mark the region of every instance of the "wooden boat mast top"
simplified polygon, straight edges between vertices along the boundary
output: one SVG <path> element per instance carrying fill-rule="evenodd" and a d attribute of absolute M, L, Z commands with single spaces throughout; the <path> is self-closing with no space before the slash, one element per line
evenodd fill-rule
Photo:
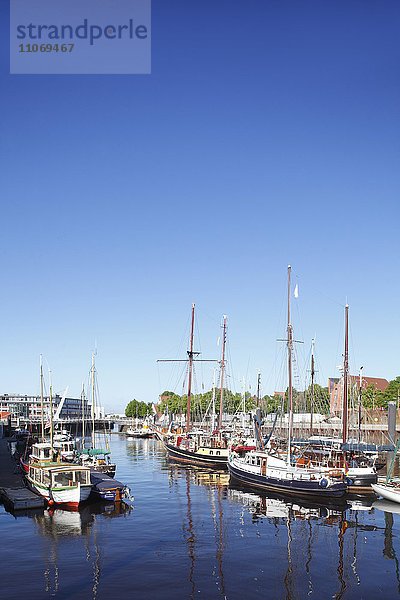
<path fill-rule="evenodd" d="M 342 422 L 343 432 L 342 430 L 343 444 L 347 443 L 348 416 L 348 374 L 349 370 L 348 359 L 348 318 L 349 306 L 350 305 L 346 304 L 345 309 L 345 340 L 344 351 L 343 374 L 343 393 Z"/>
<path fill-rule="evenodd" d="M 44 399 L 43 372 L 42 355 L 40 355 L 40 385 L 41 407 L 41 439 L 43 443 L 45 440 L 45 433 L 44 412 Z"/>
<path fill-rule="evenodd" d="M 222 427 L 223 403 L 224 378 L 225 370 L 225 357 L 226 339 L 227 321 L 227 317 L 225 314 L 223 317 L 223 332 L 222 341 L 221 360 L 220 365 L 221 369 L 220 384 L 220 401 L 219 412 L 218 429 L 220 430 Z"/>
<path fill-rule="evenodd" d="M 288 436 L 288 443 L 287 456 L 288 464 L 290 464 L 291 444 L 293 424 L 293 395 L 292 372 L 292 362 L 293 340 L 293 331 L 291 323 L 291 307 L 290 302 L 291 280 L 291 267 L 289 264 L 288 269 L 288 285 L 287 308 L 287 338 L 288 360 L 288 395 L 289 413 Z"/>
<path fill-rule="evenodd" d="M 193 349 L 194 334 L 195 314 L 195 305 L 193 302 L 192 306 L 191 319 L 191 327 L 189 348 L 188 355 L 189 364 L 188 375 L 188 386 L 187 403 L 186 426 L 186 432 L 190 432 L 190 421 L 191 399 L 192 376 L 193 370 L 193 358 L 194 354 Z"/>

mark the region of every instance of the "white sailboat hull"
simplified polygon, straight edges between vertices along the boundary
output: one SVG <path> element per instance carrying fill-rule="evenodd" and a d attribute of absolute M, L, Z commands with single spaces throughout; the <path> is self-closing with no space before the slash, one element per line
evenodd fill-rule
<path fill-rule="evenodd" d="M 387 500 L 390 500 L 391 502 L 395 502 L 400 504 L 400 487 L 388 484 L 372 484 L 372 487 L 375 493 L 380 496 Z"/>

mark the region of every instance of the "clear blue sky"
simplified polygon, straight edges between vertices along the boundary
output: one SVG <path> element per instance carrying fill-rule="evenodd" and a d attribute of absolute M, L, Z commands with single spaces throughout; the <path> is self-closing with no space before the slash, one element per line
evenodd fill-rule
<path fill-rule="evenodd" d="M 297 360 L 301 371 L 312 338 L 316 333 L 320 383 L 338 374 L 343 338 L 343 304 L 350 302 L 352 373 L 363 365 L 365 375 L 393 378 L 400 374 L 398 343 L 400 327 L 399 237 L 400 49 L 398 42 L 400 7 L 397 1 L 380 0 L 317 1 L 237 0 L 152 0 L 152 74 L 148 76 L 9 76 L 8 3 L 1 2 L 0 110 L 1 210 L 0 263 L 2 284 L 0 330 L 0 393 L 37 393 L 39 353 L 43 353 L 52 368 L 55 389 L 77 395 L 90 367 L 90 353 L 97 340 L 100 394 L 107 409 L 122 410 L 132 397 L 153 402 L 169 382 L 168 366 L 158 367 L 155 359 L 178 354 L 193 300 L 198 307 L 202 352 L 212 358 L 220 353 L 216 345 L 222 313 L 228 314 L 232 386 L 240 390 L 240 378 L 247 374 L 254 388 L 257 369 L 262 370 L 264 394 L 283 387 L 276 361 L 281 352 L 275 338 L 284 336 L 286 268 L 290 262 L 300 293 L 292 314 L 296 337 L 305 341 Z"/>

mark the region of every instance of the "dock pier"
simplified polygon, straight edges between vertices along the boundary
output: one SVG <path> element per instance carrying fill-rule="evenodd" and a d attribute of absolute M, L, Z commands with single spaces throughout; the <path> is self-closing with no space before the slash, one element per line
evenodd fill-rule
<path fill-rule="evenodd" d="M 0 498 L 2 503 L 14 510 L 23 510 L 31 508 L 40 508 L 44 507 L 45 502 L 43 498 L 35 494 L 24 485 L 24 481 L 22 473 L 18 463 L 11 454 L 11 442 L 16 440 L 12 438 L 2 438 L 0 441 Z"/>

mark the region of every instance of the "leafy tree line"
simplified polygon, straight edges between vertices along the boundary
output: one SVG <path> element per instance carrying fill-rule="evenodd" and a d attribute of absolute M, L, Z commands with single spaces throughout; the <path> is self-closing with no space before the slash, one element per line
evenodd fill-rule
<path fill-rule="evenodd" d="M 162 400 L 158 406 L 159 413 L 167 410 L 171 413 L 177 414 L 186 412 L 187 400 L 187 395 L 180 396 L 173 392 L 165 390 L 161 396 Z M 286 391 L 284 400 L 280 395 L 271 396 L 267 394 L 260 399 L 260 407 L 264 413 L 276 412 L 282 410 L 287 411 L 288 403 L 288 392 Z M 223 408 L 224 412 L 231 414 L 242 411 L 243 407 L 243 394 L 235 393 L 228 389 L 223 389 Z M 193 395 L 191 399 L 191 407 L 194 413 L 204 415 L 211 405 L 212 399 L 212 390 L 205 393 Z M 321 413 L 321 404 L 323 407 L 323 411 L 329 413 L 329 395 L 328 388 L 323 388 L 318 385 L 314 385 L 314 391 L 315 405 Z M 306 411 L 310 411 L 311 393 L 310 388 L 305 392 L 299 392 L 293 389 L 293 400 L 295 409 Z M 245 398 L 245 413 L 255 409 L 257 405 L 257 398 L 246 391 Z M 220 396 L 220 390 L 216 390 L 215 399 L 215 407 L 217 413 L 219 410 Z"/>
<path fill-rule="evenodd" d="M 380 408 L 387 409 L 388 401 L 397 401 L 400 397 L 400 375 L 390 382 L 385 391 L 378 391 L 373 384 L 369 384 L 362 392 L 362 405 L 368 409 Z M 187 395 L 179 395 L 171 391 L 166 390 L 161 395 L 161 401 L 158 405 L 158 412 L 163 413 L 168 409 L 169 413 L 177 414 L 186 413 Z M 288 412 L 288 389 L 283 398 L 279 395 L 264 395 L 260 401 L 260 406 L 264 414 L 281 411 Z M 314 384 L 314 412 L 319 412 L 323 414 L 330 414 L 330 398 L 328 388 Z M 224 412 L 231 414 L 241 411 L 243 406 L 243 398 L 241 394 L 235 393 L 228 389 L 223 389 L 223 402 Z M 202 394 L 192 394 L 191 404 L 194 415 L 204 415 L 211 405 L 212 399 L 212 389 Z M 134 399 L 128 403 L 125 412 L 126 417 L 141 418 L 152 413 L 152 404 L 143 402 Z M 293 405 L 295 411 L 310 412 L 311 406 L 311 385 L 304 391 L 293 390 Z M 257 398 L 246 391 L 245 400 L 245 410 L 248 412 L 255 409 L 257 404 Z M 215 397 L 216 412 L 219 412 L 220 390 L 216 390 Z M 349 394 L 357 400 L 358 391 L 357 386 L 353 386 Z"/>
<path fill-rule="evenodd" d="M 388 402 L 393 401 L 398 401 L 400 394 L 400 376 L 390 381 L 388 386 L 384 392 L 377 390 L 373 384 L 369 384 L 366 388 L 362 390 L 362 403 L 365 408 L 369 409 L 380 408 L 387 409 Z"/>
<path fill-rule="evenodd" d="M 161 395 L 161 401 L 158 405 L 159 412 L 165 412 L 168 408 L 167 412 L 177 414 L 186 412 L 187 402 L 187 394 L 180 396 L 173 392 L 169 391 L 164 391 Z M 205 414 L 207 410 L 211 408 L 213 392 L 211 390 L 201 394 L 193 394 L 191 397 L 191 407 L 194 413 L 201 415 Z M 243 396 L 238 393 L 234 393 L 227 389 L 223 389 L 223 403 L 224 411 L 232 414 L 242 409 L 243 403 Z M 256 399 L 247 392 L 245 396 L 245 410 L 249 411 L 255 408 L 256 404 Z M 220 389 L 215 391 L 215 411 L 219 412 L 220 396 Z"/>
<path fill-rule="evenodd" d="M 130 417 L 137 418 L 135 417 L 141 418 L 145 417 L 147 414 L 151 414 L 151 408 L 152 404 L 143 402 L 134 399 L 127 404 L 125 411 L 125 416 Z"/>

